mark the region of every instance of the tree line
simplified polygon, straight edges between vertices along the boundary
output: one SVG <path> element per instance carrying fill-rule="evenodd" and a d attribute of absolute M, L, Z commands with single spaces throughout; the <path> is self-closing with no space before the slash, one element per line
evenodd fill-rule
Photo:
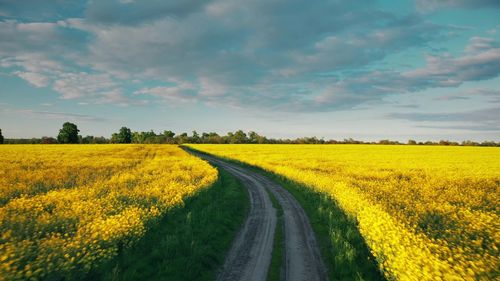
<path fill-rule="evenodd" d="M 215 132 L 208 132 L 199 133 L 195 130 L 189 135 L 185 132 L 178 134 L 170 130 L 166 130 L 161 133 L 155 133 L 153 130 L 140 132 L 136 131 L 132 132 L 130 128 L 124 127 L 120 128 L 118 132 L 112 134 L 110 138 L 102 137 L 104 136 L 97 137 L 89 135 L 85 136 L 80 135 L 76 124 L 65 121 L 56 138 L 52 137 L 48 137 L 25 139 L 4 139 L 0 128 L 0 143 L 15 144 L 97 144 L 124 143 L 147 144 L 180 144 L 189 143 L 222 144 L 374 144 L 397 145 L 426 145 L 463 146 L 500 146 L 500 142 L 488 141 L 480 142 L 470 141 L 456 142 L 447 140 L 418 142 L 414 140 L 409 140 L 405 143 L 397 141 L 387 140 L 382 140 L 374 142 L 367 142 L 350 138 L 341 140 L 326 140 L 322 138 L 312 137 L 303 137 L 292 139 L 282 139 L 268 138 L 253 131 L 246 133 L 242 130 L 238 130 L 234 132 L 229 132 L 225 135 L 220 135 Z"/>

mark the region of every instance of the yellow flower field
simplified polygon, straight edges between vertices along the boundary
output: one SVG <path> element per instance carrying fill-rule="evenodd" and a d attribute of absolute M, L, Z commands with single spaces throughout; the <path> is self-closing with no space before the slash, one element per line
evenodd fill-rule
<path fill-rule="evenodd" d="M 213 183 L 217 177 L 217 171 L 207 163 L 188 154 L 176 146 L 168 145 L 5 145 L 0 147 L 0 280 L 20 280 L 48 278 L 76 270 L 86 271 L 99 263 L 116 255 L 121 248 L 128 246 L 143 235 L 148 226 L 172 207 L 182 204 L 184 198 Z"/>
<path fill-rule="evenodd" d="M 357 219 L 359 229 L 387 278 L 398 280 L 498 280 L 500 261 L 500 220 L 499 216 L 500 184 L 500 149 L 484 147 L 402 146 L 359 145 L 190 145 L 195 149 L 258 166 L 308 186 L 316 191 L 328 194 L 348 214 Z"/>

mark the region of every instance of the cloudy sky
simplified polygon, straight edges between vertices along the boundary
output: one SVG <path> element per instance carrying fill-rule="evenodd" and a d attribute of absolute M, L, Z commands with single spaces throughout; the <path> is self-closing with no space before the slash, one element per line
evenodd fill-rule
<path fill-rule="evenodd" d="M 354 0 L 350 1 L 266 0 L 145 0 L 83 1 L 57 0 L 0 0 L 0 127 L 5 137 L 30 137 L 55 136 L 64 121 L 76 122 L 83 135 L 109 136 L 123 125 L 135 130 L 214 131 L 223 134 L 237 129 L 252 130 L 271 137 L 313 136 L 340 139 L 351 137 L 366 140 L 390 139 L 403 140 L 411 139 L 500 140 L 500 0 L 411 0 L 392 1 Z"/>

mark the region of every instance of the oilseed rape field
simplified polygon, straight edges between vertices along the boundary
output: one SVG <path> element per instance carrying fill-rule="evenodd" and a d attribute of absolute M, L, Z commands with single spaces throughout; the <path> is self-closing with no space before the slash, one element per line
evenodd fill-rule
<path fill-rule="evenodd" d="M 116 256 L 122 248 L 126 248 L 142 237 L 149 226 L 173 207 L 182 205 L 183 199 L 214 183 L 217 178 L 217 170 L 205 162 L 172 145 L 17 145 L 0 147 L 0 280 L 60 279 L 62 275 L 74 272 L 85 272 L 102 262 Z"/>
<path fill-rule="evenodd" d="M 349 215 L 356 219 L 359 231 L 378 262 L 380 269 L 389 280 L 498 280 L 500 260 L 500 221 L 499 217 L 500 185 L 500 148 L 481 147 L 347 145 L 191 145 L 194 149 L 259 167 L 302 184 L 314 191 L 325 194 L 333 200 Z"/>

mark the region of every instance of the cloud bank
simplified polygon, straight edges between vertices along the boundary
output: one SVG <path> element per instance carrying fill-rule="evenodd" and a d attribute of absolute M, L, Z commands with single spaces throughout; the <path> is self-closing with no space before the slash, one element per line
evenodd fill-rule
<path fill-rule="evenodd" d="M 182 103 L 201 103 L 240 108 L 253 108 L 266 111 L 307 112 L 345 110 L 371 102 L 380 102 L 388 95 L 408 93 L 443 87 L 456 87 L 468 81 L 480 81 L 497 77 L 500 72 L 500 43 L 493 38 L 473 37 L 460 53 L 429 53 L 423 66 L 411 69 L 379 66 L 388 57 L 416 48 L 430 49 L 433 42 L 447 39 L 456 27 L 433 24 L 417 13 L 409 14 L 395 14 L 380 9 L 368 0 L 344 1 L 321 1 L 313 6 L 306 0 L 274 1 L 259 0 L 157 1 L 83 1 L 72 4 L 68 1 L 46 1 L 46 5 L 33 4 L 33 10 L 29 12 L 13 1 L 2 1 L 0 28 L 0 59 L 0 67 L 36 87 L 50 87 L 64 99 L 90 103 L 106 103 L 122 105 L 141 105 L 154 101 L 171 104 Z M 414 3 L 422 9 L 435 9 L 445 7 L 498 7 L 498 1 L 472 1 L 458 0 L 442 1 L 420 0 Z"/>

